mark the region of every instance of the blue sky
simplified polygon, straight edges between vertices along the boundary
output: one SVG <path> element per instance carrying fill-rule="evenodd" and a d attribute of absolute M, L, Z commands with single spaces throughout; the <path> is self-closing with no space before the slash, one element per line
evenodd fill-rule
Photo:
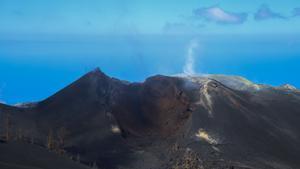
<path fill-rule="evenodd" d="M 294 0 L 253 0 L 249 1 L 245 0 L 238 0 L 234 1 L 226 0 L 196 0 L 182 1 L 166 0 L 162 1 L 156 0 L 149 1 L 127 0 L 111 0 L 107 1 L 101 0 L 42 0 L 0 0 L 1 33 L 29 33 L 36 34 L 40 33 L 77 34 L 95 34 L 120 33 L 127 34 L 136 31 L 142 34 L 161 33 L 167 23 L 176 24 L 184 24 L 191 27 L 192 24 L 199 33 L 203 32 L 218 33 L 229 33 L 233 31 L 237 33 L 299 33 L 299 18 L 293 17 L 293 11 L 300 7 L 300 1 Z M 248 16 L 243 24 L 232 26 L 222 26 L 201 21 L 201 17 L 196 15 L 195 10 L 203 8 L 212 8 L 215 7 L 230 14 L 246 13 Z M 267 7 L 270 11 L 266 20 L 259 22 L 255 19 L 255 15 L 262 6 Z M 288 18 L 284 19 L 277 16 L 281 15 Z M 272 26 L 272 32 L 269 31 Z"/>
<path fill-rule="evenodd" d="M 234 0 L 193 0 L 185 1 L 163 0 L 142 1 L 134 0 L 50 0 L 0 0 L 0 101 L 10 103 L 41 100 L 47 97 L 95 67 L 99 67 L 109 75 L 132 81 L 142 81 L 148 76 L 156 74 L 174 74 L 182 72 L 190 44 L 196 41 L 197 47 L 194 52 L 195 68 L 196 73 L 212 73 L 241 75 L 255 82 L 276 85 L 290 83 L 300 88 L 300 79 L 296 77 L 300 72 L 300 11 L 300 1 L 296 0 Z"/>

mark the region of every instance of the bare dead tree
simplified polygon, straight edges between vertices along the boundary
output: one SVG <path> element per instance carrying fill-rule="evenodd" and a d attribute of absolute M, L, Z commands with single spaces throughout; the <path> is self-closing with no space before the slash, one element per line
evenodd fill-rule
<path fill-rule="evenodd" d="M 95 161 L 93 162 L 91 167 L 93 168 L 91 169 L 98 169 L 97 163 Z"/>
<path fill-rule="evenodd" d="M 30 139 L 30 144 L 35 144 L 35 141 L 33 136 L 31 136 Z"/>
<path fill-rule="evenodd" d="M 58 150 L 57 150 L 59 154 L 64 154 L 65 152 L 64 147 L 66 142 L 66 138 L 68 134 L 68 132 L 66 128 L 65 127 L 61 127 L 58 131 L 57 133 L 58 143 Z"/>
<path fill-rule="evenodd" d="M 20 127 L 16 132 L 16 138 L 18 141 L 22 141 L 23 139 L 23 131 Z"/>
<path fill-rule="evenodd" d="M 55 147 L 55 145 L 53 133 L 52 129 L 50 129 L 48 133 L 47 140 L 47 147 L 49 150 L 53 150 Z"/>
<path fill-rule="evenodd" d="M 5 141 L 10 141 L 12 136 L 11 131 L 12 124 L 11 121 L 11 117 L 9 113 L 6 113 L 5 117 L 4 118 L 4 128 L 5 132 L 3 133 L 5 133 L 4 138 L 5 136 Z"/>
<path fill-rule="evenodd" d="M 76 157 L 76 161 L 79 162 L 80 162 L 80 154 L 78 153 Z"/>
<path fill-rule="evenodd" d="M 61 127 L 58 131 L 57 135 L 58 137 L 59 147 L 62 148 L 64 147 L 67 134 L 67 129 L 65 127 Z"/>

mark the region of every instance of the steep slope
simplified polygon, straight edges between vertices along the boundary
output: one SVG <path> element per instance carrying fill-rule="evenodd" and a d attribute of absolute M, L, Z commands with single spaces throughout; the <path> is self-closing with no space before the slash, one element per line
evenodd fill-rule
<path fill-rule="evenodd" d="M 49 134 L 53 135 L 54 139 L 58 142 L 60 131 L 64 128 L 65 142 L 63 148 L 69 153 L 75 156 L 80 155 L 83 162 L 90 163 L 96 161 L 101 161 L 103 167 L 112 167 L 117 164 L 127 160 L 129 151 L 126 145 L 122 143 L 123 141 L 121 135 L 112 132 L 112 127 L 117 126 L 113 117 L 110 111 L 114 96 L 125 83 L 121 81 L 111 78 L 102 73 L 99 69 L 95 69 L 82 77 L 70 85 L 48 98 L 38 103 L 34 106 L 29 108 L 18 108 L 20 107 L 3 108 L 3 112 L 13 112 L 10 116 L 13 126 L 11 130 L 14 134 L 20 127 L 25 137 L 29 138 L 33 137 L 36 143 L 45 146 L 47 143 L 47 138 Z M 28 121 L 28 125 L 25 125 L 23 121 Z M 119 151 L 112 153 L 112 150 Z M 107 158 L 112 159 L 107 161 Z M 23 113 L 17 113 L 21 111 Z"/>
<path fill-rule="evenodd" d="M 299 153 L 300 137 L 299 132 L 300 126 L 298 122 L 300 119 L 300 102 L 299 97 L 296 97 L 283 90 L 269 89 L 259 91 L 254 93 L 250 92 L 244 92 L 233 90 L 214 80 L 201 78 L 196 81 L 200 86 L 200 97 L 198 109 L 193 113 L 191 130 L 189 131 L 196 142 L 192 142 L 192 147 L 202 153 L 203 158 L 211 157 L 214 159 L 223 159 L 231 161 L 241 162 L 250 166 L 261 168 L 297 168 L 300 164 L 298 160 L 300 156 Z M 208 146 L 204 146 L 196 141 L 206 142 Z"/>
<path fill-rule="evenodd" d="M 118 120 L 119 124 L 126 134 L 142 137 L 149 136 L 166 137 L 176 135 L 177 130 L 183 125 L 186 120 L 191 114 L 191 99 L 187 95 L 187 91 L 183 88 L 184 83 L 180 79 L 163 76 L 155 76 L 150 78 L 149 78 L 143 83 L 136 83 L 128 85 L 125 90 L 121 93 L 113 107 L 113 114 Z"/>
<path fill-rule="evenodd" d="M 80 154 L 82 160 L 88 162 L 101 161 L 100 166 L 107 167 L 112 167 L 127 160 L 129 157 L 130 150 L 124 142 L 119 134 L 113 132 L 113 127 L 117 125 L 114 117 L 111 113 L 111 108 L 117 94 L 127 83 L 108 77 L 98 69 L 95 69 L 54 95 L 39 103 L 35 109 L 34 109 L 37 121 L 37 125 L 40 129 L 40 133 L 47 134 L 49 130 L 58 131 L 62 128 L 65 128 L 68 133 L 66 140 L 65 150 L 73 154 Z"/>

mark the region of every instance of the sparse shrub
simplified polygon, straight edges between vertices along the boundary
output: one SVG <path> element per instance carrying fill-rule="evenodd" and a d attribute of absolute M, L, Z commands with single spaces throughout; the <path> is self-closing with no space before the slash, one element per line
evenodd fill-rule
<path fill-rule="evenodd" d="M 179 151 L 180 149 L 180 147 L 178 143 L 176 141 L 176 143 L 172 145 L 171 149 L 171 153 L 172 151 L 173 153 Z"/>
<path fill-rule="evenodd" d="M 182 157 L 177 160 L 171 169 L 203 169 L 202 161 L 200 159 L 198 154 L 189 149 L 187 149 L 184 153 Z"/>

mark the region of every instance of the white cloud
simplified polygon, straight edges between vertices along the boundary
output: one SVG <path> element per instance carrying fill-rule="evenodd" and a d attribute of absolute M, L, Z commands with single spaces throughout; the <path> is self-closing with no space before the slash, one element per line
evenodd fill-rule
<path fill-rule="evenodd" d="M 300 7 L 296 8 L 294 8 L 292 12 L 292 15 L 295 16 L 300 16 Z"/>
<path fill-rule="evenodd" d="M 244 23 L 247 19 L 248 15 L 247 13 L 238 13 L 230 12 L 226 11 L 221 8 L 217 6 L 213 6 L 211 7 L 203 8 L 199 8 L 195 10 L 194 11 L 194 15 L 199 18 L 204 19 L 204 20 L 214 22 L 220 24 L 240 24 Z"/>
<path fill-rule="evenodd" d="M 254 19 L 258 21 L 260 21 L 272 19 L 288 19 L 279 13 L 275 12 L 270 9 L 268 5 L 264 4 L 260 6 L 260 7 L 254 15 Z"/>

